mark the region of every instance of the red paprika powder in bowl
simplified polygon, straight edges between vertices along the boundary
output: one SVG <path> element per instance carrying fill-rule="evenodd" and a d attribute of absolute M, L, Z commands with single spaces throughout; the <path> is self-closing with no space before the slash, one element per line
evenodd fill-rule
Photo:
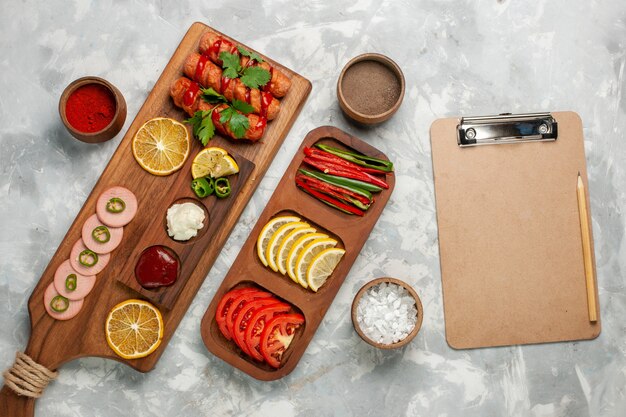
<path fill-rule="evenodd" d="M 84 142 L 91 143 L 98 143 L 106 141 L 112 138 L 120 131 L 124 124 L 126 116 L 126 102 L 117 88 L 107 81 L 98 77 L 89 76 L 78 79 L 68 85 L 61 95 L 59 106 L 59 112 L 64 125 L 72 136 Z"/>

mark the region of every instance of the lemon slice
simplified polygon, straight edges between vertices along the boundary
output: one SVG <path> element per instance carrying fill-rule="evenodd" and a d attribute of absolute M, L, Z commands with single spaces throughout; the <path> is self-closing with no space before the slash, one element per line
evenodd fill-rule
<path fill-rule="evenodd" d="M 322 238 L 320 239 L 316 239 L 306 245 L 298 257 L 294 271 L 298 282 L 302 287 L 307 288 L 308 286 L 306 275 L 307 275 L 307 271 L 314 257 L 325 249 L 336 247 L 337 241 L 331 238 Z"/>
<path fill-rule="evenodd" d="M 209 147 L 204 149 L 205 150 L 209 150 L 209 151 L 222 154 L 224 156 L 228 155 L 228 153 L 225 149 L 218 147 Z"/>
<path fill-rule="evenodd" d="M 168 175 L 180 169 L 186 161 L 190 151 L 190 143 L 189 134 L 186 126 L 175 120 L 168 118 L 155 118 L 146 122 L 137 132 L 133 138 L 132 145 L 133 155 L 141 167 L 153 175 L 162 176 Z"/>
<path fill-rule="evenodd" d="M 286 264 L 287 268 L 287 273 L 294 282 L 299 283 L 296 274 L 296 264 L 298 257 L 305 247 L 310 243 L 316 239 L 328 238 L 328 235 L 316 232 L 307 234 L 297 239 L 294 243 L 289 251 Z"/>
<path fill-rule="evenodd" d="M 129 299 L 117 305 L 109 312 L 105 325 L 106 338 L 109 345 L 116 354 L 125 359 L 134 359 L 144 357 L 155 351 L 161 342 L 163 335 L 163 321 L 160 311 L 154 306 L 146 301 L 135 299 Z"/>
<path fill-rule="evenodd" d="M 298 227 L 294 229 L 287 235 L 285 237 L 279 247 L 276 256 L 276 262 L 278 269 L 283 275 L 287 275 L 287 262 L 289 253 L 291 249 L 297 240 L 305 235 L 315 233 L 316 229 L 312 227 L 303 226 L 305 227 Z"/>
<path fill-rule="evenodd" d="M 194 179 L 209 176 L 213 178 L 217 178 L 232 175 L 239 172 L 239 168 L 237 164 L 234 160 L 224 149 L 216 147 L 212 147 L 201 150 L 196 156 L 193 161 L 191 169 L 192 175 Z"/>
<path fill-rule="evenodd" d="M 308 227 L 310 224 L 303 222 L 290 222 L 281 226 L 275 231 L 271 237 L 265 252 L 265 256 L 269 266 L 273 271 L 278 272 L 279 270 L 277 264 L 277 256 L 278 250 L 284 239 L 285 239 L 286 235 L 296 228 L 303 227 Z"/>
<path fill-rule="evenodd" d="M 342 258 L 345 253 L 345 250 L 340 248 L 329 248 L 322 251 L 315 256 L 311 262 L 306 274 L 306 278 L 308 286 L 310 289 L 316 292 L 326 281 Z"/>
<path fill-rule="evenodd" d="M 269 242 L 274 232 L 278 230 L 282 225 L 292 222 L 298 222 L 301 218 L 294 216 L 279 216 L 270 220 L 262 229 L 257 239 L 257 255 L 265 267 L 269 265 L 265 255 Z"/>

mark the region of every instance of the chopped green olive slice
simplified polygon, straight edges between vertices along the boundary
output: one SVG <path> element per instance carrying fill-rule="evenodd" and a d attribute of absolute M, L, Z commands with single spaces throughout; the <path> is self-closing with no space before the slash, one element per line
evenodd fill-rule
<path fill-rule="evenodd" d="M 105 226 L 99 226 L 95 228 L 94 228 L 92 232 L 92 236 L 97 242 L 102 243 L 107 243 L 110 239 L 111 235 L 109 229 Z"/>
<path fill-rule="evenodd" d="M 65 284 L 65 286 L 68 291 L 73 291 L 76 289 L 77 285 L 77 278 L 76 274 L 71 274 L 66 277 Z"/>
<path fill-rule="evenodd" d="M 94 252 L 88 249 L 86 249 L 81 252 L 78 257 L 78 260 L 80 264 L 86 267 L 91 267 L 95 265 L 98 261 L 98 255 Z"/>
<path fill-rule="evenodd" d="M 126 205 L 123 199 L 117 197 L 113 197 L 108 201 L 106 205 L 106 209 L 108 212 L 115 213 L 119 213 L 125 210 L 126 206 Z"/>
<path fill-rule="evenodd" d="M 69 300 L 61 295 L 56 295 L 58 296 L 53 297 L 51 301 L 50 302 L 50 306 L 53 311 L 60 313 L 65 312 L 69 307 Z"/>

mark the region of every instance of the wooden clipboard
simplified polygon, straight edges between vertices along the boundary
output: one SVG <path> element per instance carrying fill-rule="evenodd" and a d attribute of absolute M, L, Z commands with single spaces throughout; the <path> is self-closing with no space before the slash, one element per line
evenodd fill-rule
<path fill-rule="evenodd" d="M 577 191 L 578 175 L 588 191 L 581 118 L 573 111 L 539 114 L 490 116 L 483 118 L 449 118 L 436 120 L 430 128 L 446 333 L 447 344 L 456 349 L 590 339 L 597 337 L 601 329 L 596 279 L 587 292 Z M 589 233 L 592 237 L 588 192 L 583 199 L 588 215 Z M 595 277 L 595 261 L 591 236 L 591 264 Z M 593 310 L 598 314 L 595 322 L 589 321 Z M 587 295 L 596 301 L 594 308 Z"/>

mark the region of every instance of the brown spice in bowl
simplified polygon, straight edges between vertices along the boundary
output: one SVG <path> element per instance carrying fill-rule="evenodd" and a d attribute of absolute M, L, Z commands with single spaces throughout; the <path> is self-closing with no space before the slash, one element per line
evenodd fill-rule
<path fill-rule="evenodd" d="M 401 86 L 399 81 L 395 74 L 385 65 L 379 62 L 371 60 L 365 60 L 354 64 L 344 74 L 341 86 L 346 102 L 353 110 L 366 115 L 375 115 L 383 113 L 391 108 L 398 101 L 401 91 Z"/>

